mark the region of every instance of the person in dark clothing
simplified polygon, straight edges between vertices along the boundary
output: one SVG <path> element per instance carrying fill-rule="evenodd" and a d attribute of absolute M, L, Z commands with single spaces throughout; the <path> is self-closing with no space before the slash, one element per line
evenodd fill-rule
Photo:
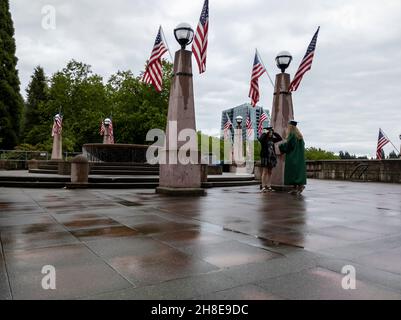
<path fill-rule="evenodd" d="M 262 134 L 258 139 L 261 145 L 261 162 L 262 172 L 261 176 L 262 184 L 262 192 L 273 191 L 271 187 L 271 180 L 272 172 L 273 168 L 277 166 L 277 156 L 275 150 L 275 143 L 282 141 L 282 137 L 278 133 L 274 132 L 273 127 L 269 127 L 264 130 Z"/>

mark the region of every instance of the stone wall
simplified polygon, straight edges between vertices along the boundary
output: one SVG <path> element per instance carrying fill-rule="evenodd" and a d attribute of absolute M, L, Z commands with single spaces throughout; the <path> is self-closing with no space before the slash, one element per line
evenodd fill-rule
<path fill-rule="evenodd" d="M 27 165 L 26 161 L 20 160 L 0 160 L 0 170 L 23 170 L 27 169 Z"/>
<path fill-rule="evenodd" d="M 333 160 L 311 161 L 307 161 L 307 172 L 308 178 L 340 180 L 359 181 L 386 182 L 397 183 L 401 183 L 401 159 L 381 160 L 361 160 Z"/>

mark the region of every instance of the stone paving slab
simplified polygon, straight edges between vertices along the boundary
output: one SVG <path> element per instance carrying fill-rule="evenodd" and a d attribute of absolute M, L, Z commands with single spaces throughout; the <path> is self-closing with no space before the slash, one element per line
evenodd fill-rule
<path fill-rule="evenodd" d="M 278 295 L 288 299 L 317 300 L 326 300 L 330 299 L 343 300 L 373 300 L 380 299 L 389 300 L 401 300 L 401 294 L 389 289 L 385 289 L 379 286 L 360 280 L 356 280 L 356 290 L 344 290 L 341 286 L 343 275 L 323 268 L 314 268 L 295 274 L 290 274 L 258 283 L 260 286 L 274 295 Z"/>
<path fill-rule="evenodd" d="M 153 190 L 96 190 L 18 189 L 0 188 L 0 299 L 249 299 L 401 299 L 401 185 L 311 180 L 302 197 L 296 197 L 283 193 L 261 194 L 257 186 L 211 189 L 206 197 L 175 198 L 157 195 Z M 345 291 L 341 287 L 343 265 L 354 265 L 357 275 L 357 291 Z M 41 283 L 43 276 L 41 270 L 44 265 L 55 265 L 57 273 L 57 290 L 42 290 Z"/>

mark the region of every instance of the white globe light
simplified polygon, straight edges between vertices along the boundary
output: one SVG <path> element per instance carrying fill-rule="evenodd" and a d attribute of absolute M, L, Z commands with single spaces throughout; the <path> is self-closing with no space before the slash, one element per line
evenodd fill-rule
<path fill-rule="evenodd" d="M 186 49 L 184 48 L 191 43 L 192 43 L 194 36 L 194 31 L 189 23 L 181 23 L 175 28 L 174 33 L 175 37 L 178 43 L 181 45 L 182 49 Z"/>
<path fill-rule="evenodd" d="M 278 68 L 284 73 L 285 71 L 289 66 L 293 58 L 292 57 L 291 53 L 290 53 L 287 51 L 282 51 L 278 53 L 276 57 L 276 63 Z"/>

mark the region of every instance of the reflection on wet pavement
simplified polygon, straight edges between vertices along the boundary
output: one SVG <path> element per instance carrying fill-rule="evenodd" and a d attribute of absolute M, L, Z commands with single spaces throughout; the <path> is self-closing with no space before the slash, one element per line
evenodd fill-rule
<path fill-rule="evenodd" d="M 357 299 L 369 297 L 401 297 L 401 259 L 401 185 L 380 185 L 381 193 L 377 194 L 378 185 L 324 181 L 312 181 L 303 197 L 295 197 L 284 193 L 260 194 L 257 187 L 211 189 L 206 197 L 178 198 L 159 196 L 151 190 L 128 191 L 124 190 L 46 190 L 0 189 L 0 299 L 17 299 L 36 298 L 43 299 L 100 297 L 105 298 L 171 297 L 186 297 L 202 299 L 283 299 L 316 296 L 303 291 L 314 289 L 302 279 L 313 279 L 327 291 L 321 297 L 341 297 L 341 291 L 338 287 L 342 262 L 361 264 L 367 270 L 365 277 L 376 272 L 386 272 L 385 276 L 360 282 L 364 292 L 347 293 L 344 297 Z M 43 291 L 39 286 L 42 277 L 41 268 L 48 264 L 56 266 L 59 278 L 57 292 Z M 278 285 L 291 278 L 295 284 L 288 284 L 288 291 Z M 193 283 L 198 283 L 202 279 L 204 285 L 193 289 Z"/>

